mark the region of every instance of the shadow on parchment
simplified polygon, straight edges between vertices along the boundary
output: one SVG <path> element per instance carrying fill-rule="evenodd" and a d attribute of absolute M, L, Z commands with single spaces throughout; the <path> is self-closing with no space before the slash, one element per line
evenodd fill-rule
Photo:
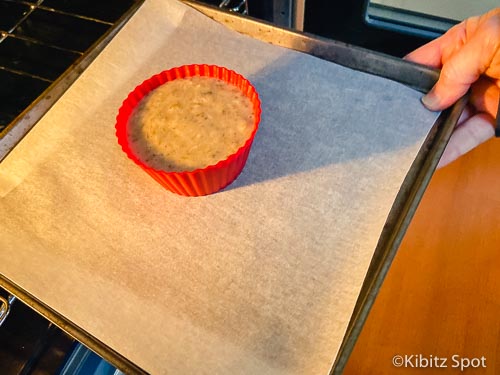
<path fill-rule="evenodd" d="M 429 127 L 418 125 L 433 123 L 434 115 L 424 109 L 419 100 L 420 94 L 400 86 L 404 93 L 394 90 L 394 83 L 325 62 L 307 64 L 302 56 L 290 58 L 286 54 L 283 58 L 248 78 L 256 88 L 261 99 L 262 115 L 261 122 L 244 171 L 228 189 L 232 189 L 352 160 L 356 160 L 401 149 L 420 141 Z M 326 63 L 330 68 L 324 70 Z"/>

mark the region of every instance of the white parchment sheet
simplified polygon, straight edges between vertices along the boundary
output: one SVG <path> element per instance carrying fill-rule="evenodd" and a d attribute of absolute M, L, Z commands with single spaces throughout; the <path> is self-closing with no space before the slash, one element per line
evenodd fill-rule
<path fill-rule="evenodd" d="M 336 356 L 377 241 L 396 194 L 436 116 L 420 105 L 420 94 L 397 83 L 347 69 L 307 55 L 272 46 L 235 33 L 182 4 L 172 0 L 148 0 L 94 62 L 0 165 L 0 272 L 46 304 L 152 374 L 327 374 Z M 246 76 L 260 93 L 263 111 L 261 124 L 245 169 L 236 182 L 222 192 L 207 197 L 187 198 L 169 193 L 128 159 L 115 140 L 115 117 L 123 99 L 140 82 L 159 71 L 190 62 L 224 65 Z"/>

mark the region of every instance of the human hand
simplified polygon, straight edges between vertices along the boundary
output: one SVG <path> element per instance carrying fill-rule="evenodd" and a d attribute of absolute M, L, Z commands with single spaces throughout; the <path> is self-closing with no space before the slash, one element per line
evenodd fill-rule
<path fill-rule="evenodd" d="M 428 109 L 436 111 L 446 109 L 462 96 L 471 88 L 471 96 L 467 107 L 462 115 L 438 164 L 438 168 L 451 162 L 493 136 L 495 120 L 499 106 L 500 92 L 500 8 L 496 8 L 481 16 L 472 17 L 453 27 L 440 37 L 417 49 L 404 58 L 408 60 L 441 69 L 439 80 L 429 93 L 422 98 L 422 102 Z"/>

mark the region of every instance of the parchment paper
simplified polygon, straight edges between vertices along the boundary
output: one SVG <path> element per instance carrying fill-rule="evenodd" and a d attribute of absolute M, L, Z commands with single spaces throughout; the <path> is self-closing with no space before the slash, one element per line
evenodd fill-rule
<path fill-rule="evenodd" d="M 89 68 L 0 165 L 0 212 L 2 220 L 0 243 L 0 272 L 85 330 L 152 374 L 327 374 L 335 358 L 373 252 L 388 213 L 404 177 L 436 117 L 421 106 L 418 93 L 394 82 L 350 70 L 312 57 L 273 46 L 237 34 L 176 1 L 148 0 Z M 174 195 L 163 188 L 127 159 L 117 144 L 113 122 L 123 99 L 141 81 L 162 70 L 185 63 L 219 63 L 248 77 L 260 93 L 263 111 L 261 126 L 243 174 L 227 190 L 207 197 L 189 198 Z"/>

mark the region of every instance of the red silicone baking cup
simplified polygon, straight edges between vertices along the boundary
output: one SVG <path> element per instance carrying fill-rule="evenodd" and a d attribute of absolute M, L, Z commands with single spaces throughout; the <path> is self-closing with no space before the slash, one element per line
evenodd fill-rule
<path fill-rule="evenodd" d="M 186 196 L 200 196 L 215 193 L 232 183 L 241 172 L 245 164 L 259 124 L 261 111 L 259 98 L 255 89 L 248 80 L 241 75 L 229 69 L 213 65 L 199 65 L 193 64 L 173 68 L 157 74 L 146 80 L 134 89 L 123 102 L 116 119 L 116 134 L 118 142 L 127 156 L 158 182 L 167 189 L 175 193 Z M 144 96 L 157 87 L 169 81 L 192 76 L 201 76 L 217 78 L 239 88 L 252 102 L 255 120 L 253 129 L 250 136 L 243 145 L 233 154 L 213 165 L 191 171 L 179 172 L 169 172 L 152 168 L 140 160 L 131 150 L 127 137 L 127 128 L 130 117 L 134 109 Z"/>

